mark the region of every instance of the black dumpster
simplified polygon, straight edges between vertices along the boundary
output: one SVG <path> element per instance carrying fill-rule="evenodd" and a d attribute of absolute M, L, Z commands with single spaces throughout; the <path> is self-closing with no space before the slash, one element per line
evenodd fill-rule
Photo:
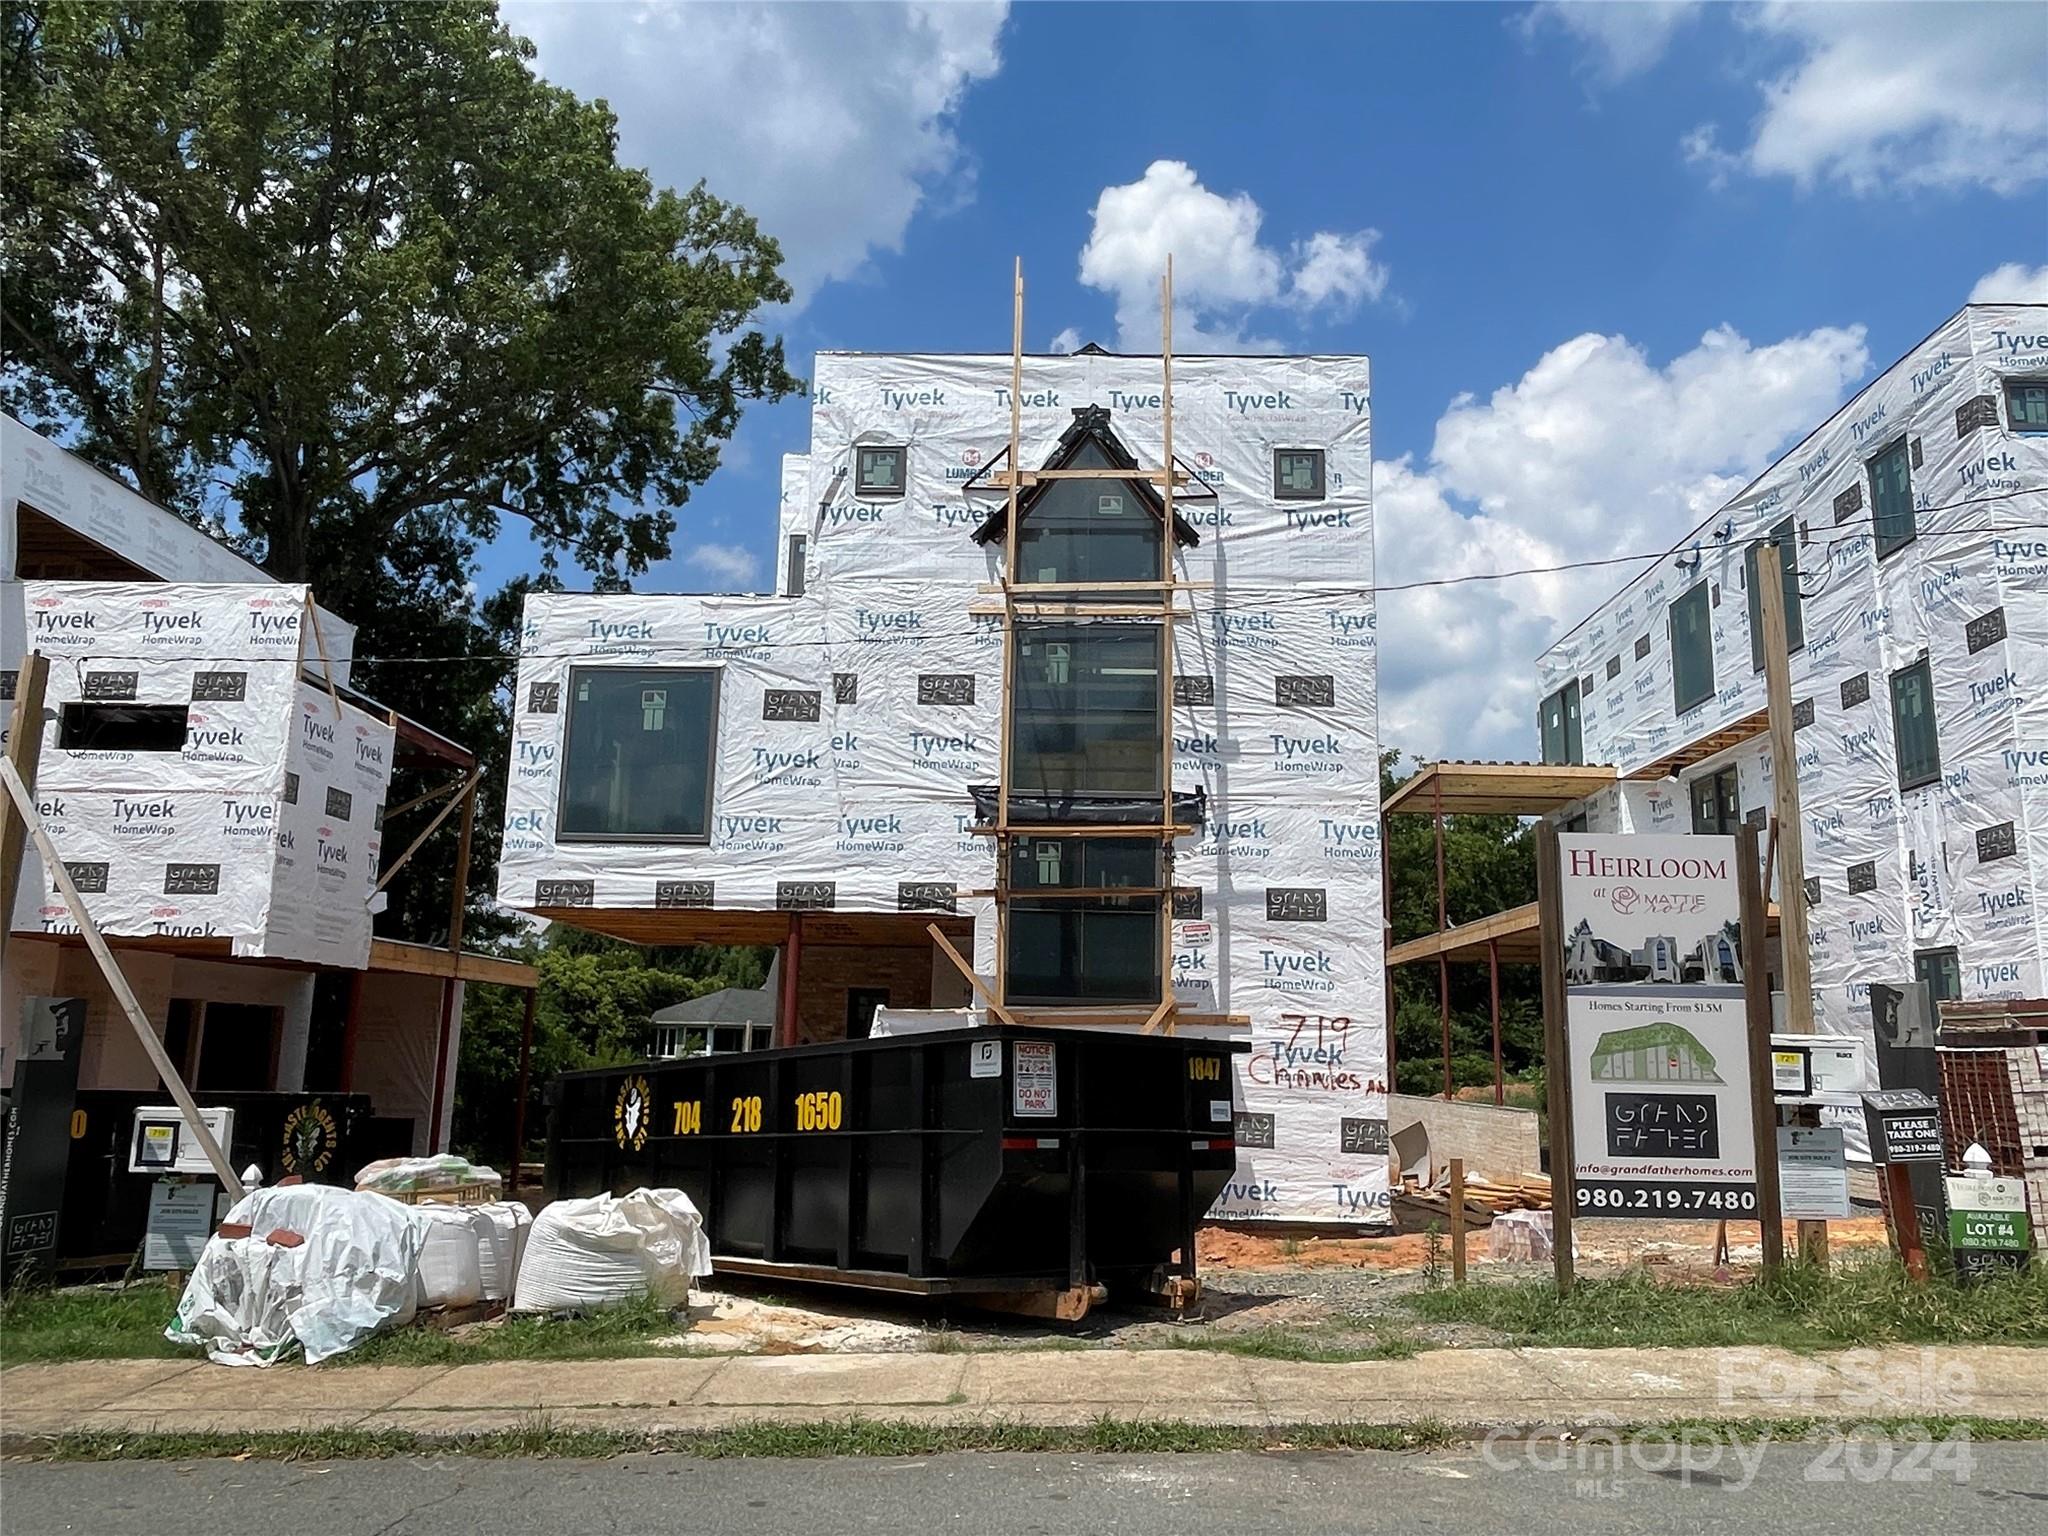
<path fill-rule="evenodd" d="M 1024 1308 L 1074 1318 L 1107 1288 L 1162 1290 L 1169 1277 L 1194 1277 L 1194 1227 L 1235 1169 L 1230 1058 L 1243 1044 L 1095 1030 L 995 1026 L 667 1061 L 565 1074 L 550 1085 L 546 1186 L 551 1199 L 663 1186 L 682 1188 L 703 1212 L 718 1269 L 935 1295 L 1038 1297 Z"/>

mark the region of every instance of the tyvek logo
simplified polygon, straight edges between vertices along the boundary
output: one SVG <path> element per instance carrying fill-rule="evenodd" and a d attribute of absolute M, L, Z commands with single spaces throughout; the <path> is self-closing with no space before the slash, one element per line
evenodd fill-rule
<path fill-rule="evenodd" d="M 1213 733 L 1197 732 L 1189 734 L 1177 734 L 1172 738 L 1174 755 L 1178 758 L 1213 761 L 1221 757 L 1221 748 L 1218 739 Z"/>
<path fill-rule="evenodd" d="M 197 610 L 146 611 L 142 613 L 144 642 L 153 644 L 196 643 L 202 638 L 202 620 Z"/>
<path fill-rule="evenodd" d="M 2012 786 L 2048 787 L 2048 749 L 2007 749 L 2002 752 L 2002 759 L 2009 782 Z"/>
<path fill-rule="evenodd" d="M 823 784 L 820 749 L 790 750 L 776 750 L 757 747 L 753 749 L 753 764 L 757 782 L 815 786 Z"/>
<path fill-rule="evenodd" d="M 1984 931 L 1994 931 L 2031 926 L 2031 900 L 2024 885 L 2017 883 L 2003 891 L 1979 893 L 1980 916 L 1988 920 L 1981 925 Z"/>
<path fill-rule="evenodd" d="M 1272 613 L 1257 611 L 1238 612 L 1216 611 L 1211 616 L 1213 632 L 1218 645 L 1223 647 L 1254 650 L 1270 650 L 1278 647 L 1278 621 Z"/>
<path fill-rule="evenodd" d="M 2048 540 L 2035 539 L 2021 540 L 1993 539 L 1994 556 L 2003 574 L 2037 577 L 2048 574 Z"/>
<path fill-rule="evenodd" d="M 783 817 L 759 815 L 738 816 L 721 814 L 716 818 L 718 831 L 717 842 L 720 847 L 729 851 L 780 852 L 786 847 Z"/>
<path fill-rule="evenodd" d="M 1263 818 L 1254 816 L 1249 818 L 1223 819 L 1210 823 L 1196 852 L 1205 856 L 1222 853 L 1233 860 L 1260 860 L 1270 858 L 1273 852 L 1269 829 Z"/>
<path fill-rule="evenodd" d="M 111 803 L 114 819 L 111 830 L 115 836 L 147 838 L 172 834 L 176 831 L 177 807 L 173 799 L 163 797 L 138 799 L 115 796 Z"/>
<path fill-rule="evenodd" d="M 1819 453 L 1798 467 L 1798 473 L 1802 484 L 1809 482 L 1826 470 L 1831 458 L 1831 449 L 1823 448 Z"/>
<path fill-rule="evenodd" d="M 2048 354 L 2048 332 L 2011 332 L 1995 329 L 1993 333 L 1994 348 L 2007 359 L 2026 354 Z"/>
<path fill-rule="evenodd" d="M 872 609 L 857 606 L 854 613 L 857 637 L 863 643 L 902 641 L 920 637 L 924 631 L 925 617 L 919 609 Z"/>
<path fill-rule="evenodd" d="M 1338 648 L 1372 649 L 1375 644 L 1376 616 L 1370 612 L 1361 613 L 1332 610 L 1327 615 L 1333 645 Z"/>
<path fill-rule="evenodd" d="M 1849 423 L 1853 441 L 1860 442 L 1879 425 L 1885 421 L 1888 413 L 1888 407 L 1881 403 Z"/>
<path fill-rule="evenodd" d="M 916 390 L 904 390 L 884 386 L 880 391 L 885 408 L 897 412 L 926 407 L 942 407 L 945 403 L 945 394 L 942 388 L 928 388 Z"/>
<path fill-rule="evenodd" d="M 1292 411 L 1295 407 L 1292 395 L 1286 391 L 1250 392 L 1226 389 L 1225 394 L 1226 410 L 1241 416 L 1278 412 Z"/>
<path fill-rule="evenodd" d="M 516 777 L 529 780 L 552 778 L 556 753 L 555 744 L 551 742 L 515 740 L 514 771 Z"/>
<path fill-rule="evenodd" d="M 903 851 L 906 847 L 900 815 L 892 814 L 857 816 L 842 815 L 839 819 L 839 834 L 835 845 L 836 851 L 848 853 L 890 853 Z"/>
<path fill-rule="evenodd" d="M 300 615 L 296 609 L 279 612 L 268 612 L 252 605 L 249 615 L 248 639 L 253 644 L 275 647 L 295 646 L 298 642 Z"/>
<path fill-rule="evenodd" d="M 1933 383 L 1951 372 L 1955 368 L 1956 360 L 1951 353 L 1944 351 L 1938 357 L 1910 373 L 1910 389 L 1917 396 Z"/>
<path fill-rule="evenodd" d="M 1259 985 L 1266 989 L 1299 992 L 1334 992 L 1337 986 L 1332 955 L 1323 949 L 1291 950 L 1260 948 L 1259 953 Z"/>
<path fill-rule="evenodd" d="M 928 504 L 928 511 L 935 525 L 942 530 L 955 530 L 976 527 L 983 518 L 974 508 L 940 503 Z"/>
<path fill-rule="evenodd" d="M 1269 740 L 1275 760 L 1275 772 L 1292 776 L 1321 776 L 1342 773 L 1344 752 L 1341 739 L 1329 732 L 1302 737 L 1269 732 Z"/>
<path fill-rule="evenodd" d="M 1379 830 L 1377 824 L 1368 820 L 1347 820 L 1324 818 L 1318 822 L 1324 860 L 1328 862 L 1353 863 L 1376 863 L 1379 856 Z"/>
<path fill-rule="evenodd" d="M 1989 454 L 1960 467 L 1961 482 L 1966 493 L 2018 491 L 2022 489 L 2016 457 L 2009 450 Z"/>
<path fill-rule="evenodd" d="M 942 733 L 913 728 L 909 734 L 912 765 L 921 769 L 951 772 L 976 772 L 982 768 L 983 741 L 975 732 Z"/>
<path fill-rule="evenodd" d="M 773 643 L 772 627 L 764 622 L 734 624 L 706 621 L 703 625 L 703 638 L 707 657 L 745 657 L 758 659 L 766 654 L 765 648 Z"/>
<path fill-rule="evenodd" d="M 1289 530 L 1325 532 L 1337 529 L 1351 529 L 1364 526 L 1353 522 L 1352 509 L 1322 509 L 1290 507 L 1283 509 L 1284 527 Z"/>
<path fill-rule="evenodd" d="M 546 813 L 536 807 L 508 813 L 505 824 L 504 845 L 508 850 L 527 852 L 545 851 L 550 845 Z"/>
<path fill-rule="evenodd" d="M 1163 393 L 1156 391 L 1148 393 L 1124 391 L 1112 387 L 1109 391 L 1110 407 L 1113 412 L 1132 411 L 1158 411 L 1163 409 Z"/>
<path fill-rule="evenodd" d="M 2022 963 L 2016 961 L 1972 966 L 1972 976 L 1976 991 L 1982 995 L 2000 997 L 2016 996 L 2022 973 Z"/>
<path fill-rule="evenodd" d="M 1968 685 L 1973 711 L 1979 716 L 2005 712 L 2017 702 L 2017 679 L 2014 671 L 2008 670 L 1988 680 L 1972 680 Z"/>
<path fill-rule="evenodd" d="M 825 531 L 856 525 L 878 525 L 885 521 L 883 505 L 855 502 L 839 506 L 829 506 L 824 510 L 823 527 Z"/>
<path fill-rule="evenodd" d="M 1867 919 L 1850 918 L 1849 926 L 1853 948 L 1860 951 L 1884 948 L 1894 934 L 1894 930 L 1882 914 Z"/>
<path fill-rule="evenodd" d="M 1045 389 L 1020 391 L 1015 398 L 1020 409 L 1057 409 L 1061 403 L 1058 391 Z M 1008 410 L 1011 404 L 1011 390 L 1006 385 L 998 385 L 994 387 L 995 404 L 999 409 Z"/>
<path fill-rule="evenodd" d="M 1355 416 L 1362 416 L 1367 413 L 1369 406 L 1369 397 L 1364 391 L 1339 390 L 1339 406 L 1342 411 Z"/>

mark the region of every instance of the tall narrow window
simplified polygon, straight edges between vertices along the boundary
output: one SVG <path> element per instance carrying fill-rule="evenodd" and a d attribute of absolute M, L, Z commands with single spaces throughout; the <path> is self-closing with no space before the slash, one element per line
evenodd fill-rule
<path fill-rule="evenodd" d="M 2015 433 L 2048 433 L 2048 380 L 2039 379 L 2007 380 L 2004 385 L 2008 431 Z"/>
<path fill-rule="evenodd" d="M 719 675 L 716 669 L 598 668 L 574 669 L 561 772 L 560 840 L 704 842 L 709 840 Z"/>
<path fill-rule="evenodd" d="M 1958 950 L 1952 947 L 1917 951 L 1915 955 L 1915 980 L 1928 985 L 1931 1001 L 1958 1000 L 1962 997 Z"/>
<path fill-rule="evenodd" d="M 1691 782 L 1692 831 L 1699 835 L 1733 835 L 1741 824 L 1737 769 L 1732 765 L 1717 772 L 1702 775 Z"/>
<path fill-rule="evenodd" d="M 785 596 L 802 597 L 806 590 L 806 563 L 808 539 L 805 534 L 790 535 L 787 541 L 787 570 Z"/>
<path fill-rule="evenodd" d="M 1891 693 L 1895 747 L 1899 786 L 1903 791 L 1933 782 L 1940 777 L 1940 761 L 1930 663 L 1926 657 L 1891 676 Z"/>
<path fill-rule="evenodd" d="M 1914 540 L 1916 529 L 1910 478 L 1909 446 L 1906 439 L 1902 438 L 1868 462 L 1874 530 L 1878 557 L 1882 559 Z"/>
<path fill-rule="evenodd" d="M 1583 762 L 1583 748 L 1580 712 L 1580 683 L 1575 679 L 1544 700 L 1540 710 L 1539 731 L 1544 763 L 1579 764 Z"/>
<path fill-rule="evenodd" d="M 1011 794 L 1056 799 L 1092 796 L 1159 796 L 1163 791 L 1160 665 L 1161 633 L 1158 625 L 1100 624 L 1024 624 L 1016 628 L 1012 695 Z M 1161 810 L 1155 802 L 1145 813 L 1146 821 L 1155 821 Z"/>
<path fill-rule="evenodd" d="M 1100 582 L 1158 582 L 1161 578 L 1162 520 L 1132 481 L 1080 479 L 1050 482 L 1033 498 L 1017 529 L 1017 582 L 1030 584 Z M 1107 454 L 1092 440 L 1082 444 L 1066 468 L 1113 468 Z M 1123 591 L 1101 594 L 1120 602 L 1163 603 L 1163 591 Z"/>
<path fill-rule="evenodd" d="M 1788 655 L 1803 649 L 1803 625 L 1794 519 L 1788 517 L 1771 530 L 1768 538 L 1751 545 L 1744 559 L 1753 670 L 1760 671 L 1764 668 L 1764 625 L 1760 576 L 1760 552 L 1766 543 L 1776 544 L 1785 617 Z"/>
<path fill-rule="evenodd" d="M 1674 699 L 1676 712 L 1682 715 L 1711 698 L 1715 689 L 1709 582 L 1702 581 L 1671 603 L 1669 614 L 1673 660 Z"/>
<path fill-rule="evenodd" d="M 1004 997 L 1013 1005 L 1055 1006 L 1094 1003 L 1152 1003 L 1160 994 L 1160 898 L 1155 894 L 1117 895 L 1118 890 L 1150 892 L 1160 886 L 1161 851 L 1155 839 L 1030 837 L 1015 840 L 1011 859 Z"/>

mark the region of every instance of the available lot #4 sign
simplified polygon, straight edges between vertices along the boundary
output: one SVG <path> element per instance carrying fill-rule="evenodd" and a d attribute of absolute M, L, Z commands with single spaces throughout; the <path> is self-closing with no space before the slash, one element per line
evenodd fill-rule
<path fill-rule="evenodd" d="M 1696 836 L 1597 836 L 1565 834 L 1559 840 L 1576 1210 L 1581 1216 L 1753 1216 L 1757 1208 L 1754 1137 L 1734 839 Z"/>

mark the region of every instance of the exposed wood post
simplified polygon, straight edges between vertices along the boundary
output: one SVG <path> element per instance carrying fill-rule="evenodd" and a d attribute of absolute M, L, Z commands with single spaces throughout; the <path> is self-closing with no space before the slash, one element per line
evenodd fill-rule
<path fill-rule="evenodd" d="M 1768 729 L 1772 768 L 1779 898 L 1781 962 L 1789 1032 L 1813 1033 L 1810 936 L 1807 918 L 1803 850 L 1803 826 L 1797 771 L 1787 626 L 1780 551 L 1775 540 L 1767 539 L 1756 550 L 1768 707 Z M 1801 1260 L 1825 1267 L 1828 1257 L 1828 1233 L 1825 1221 L 1805 1220 L 1797 1225 Z"/>
<path fill-rule="evenodd" d="M 466 909 L 467 888 L 478 785 L 481 769 L 472 774 L 457 800 L 444 809 L 443 816 L 457 804 L 463 808 L 453 880 L 447 949 L 455 959 L 455 972 L 443 984 L 441 1016 L 438 1034 L 434 1094 L 430 1119 L 430 1153 L 441 1150 L 448 1082 L 455 1070 L 449 1059 L 456 1011 L 456 999 L 460 994 L 459 961 Z M 420 846 L 417 841 L 406 857 Z M 385 875 L 396 874 L 397 865 Z M 420 841 L 432 832 L 431 825 Z"/>
<path fill-rule="evenodd" d="M 453 954 L 460 955 L 466 920 L 467 885 L 471 860 L 479 774 L 474 773 L 462 796 L 462 815 L 453 877 L 447 948 Z"/>
<path fill-rule="evenodd" d="M 338 722 L 343 718 L 343 711 L 331 664 L 318 618 L 317 607 L 312 594 L 312 588 L 308 586 L 305 592 L 304 606 L 307 625 L 314 637 L 324 677 Z"/>
<path fill-rule="evenodd" d="M 1174 579 L 1173 376 L 1173 258 L 1169 251 L 1161 284 L 1162 322 L 1162 478 L 1160 484 L 1163 506 L 1159 578 L 1165 585 L 1161 599 L 1168 610 L 1175 606 Z M 1173 789 L 1173 725 L 1174 623 L 1160 623 L 1159 721 L 1162 806 L 1160 826 L 1171 829 L 1175 824 Z M 1172 968 L 1172 899 L 1170 894 L 1157 898 L 1160 965 L 1159 1015 L 1168 1033 L 1174 1031 L 1175 1015 Z M 1175 837 L 1170 829 L 1161 834 L 1158 848 L 1159 884 L 1170 885 Z"/>
<path fill-rule="evenodd" d="M 782 953 L 782 967 L 779 990 L 776 1044 L 780 1047 L 790 1047 L 799 1043 L 799 1018 L 800 996 L 799 977 L 802 954 L 802 911 L 792 911 L 788 917 L 786 935 Z"/>
<path fill-rule="evenodd" d="M 1565 999 L 1561 889 L 1557 833 L 1551 822 L 1539 820 L 1535 826 L 1543 1012 L 1554 1275 L 1560 1296 L 1570 1293 L 1574 1278 L 1572 1227 L 1575 1192 L 1571 1130 L 1571 1087 Z"/>
<path fill-rule="evenodd" d="M 452 813 L 469 802 L 481 778 L 483 770 L 479 766 L 463 783 L 457 797 L 441 809 L 396 861 L 383 870 L 373 891 L 382 891 L 416 854 L 424 844 Z M 473 817 L 473 805 L 465 815 Z"/>
<path fill-rule="evenodd" d="M 1462 1158 L 1452 1158 L 1450 1162 L 1451 1243 L 1453 1282 L 1460 1285 L 1465 1282 L 1467 1257 L 1464 1162 Z"/>
<path fill-rule="evenodd" d="M 519 1058 L 518 1081 L 514 1110 L 513 1139 L 508 1185 L 515 1199 L 525 1140 L 526 1119 L 530 1081 L 531 1058 L 538 986 L 526 989 Z"/>
<path fill-rule="evenodd" d="M 1739 907 L 1750 1074 L 1749 1081 L 1756 1166 L 1756 1182 L 1763 1273 L 1774 1280 L 1782 1270 L 1783 1232 L 1777 1151 L 1777 1117 L 1771 1069 L 1771 1004 L 1766 965 L 1766 895 L 1760 879 L 1757 829 L 1745 823 L 1736 832 Z"/>
<path fill-rule="evenodd" d="M 1497 1108 L 1504 1106 L 1504 1084 L 1503 1075 L 1498 940 L 1489 938 L 1488 945 L 1493 1064 L 1494 1074 L 1494 1102 Z"/>
<path fill-rule="evenodd" d="M 1383 973 L 1385 1032 L 1385 1090 L 1390 1095 L 1398 1091 L 1397 1072 L 1397 1001 L 1393 967 L 1386 962 L 1392 951 L 1391 865 L 1389 847 L 1391 820 L 1383 811 L 1379 818 L 1383 919 Z"/>
<path fill-rule="evenodd" d="M 969 964 L 958 952 L 944 933 L 935 923 L 927 924 L 927 931 L 940 949 L 959 970 L 993 1016 L 1006 1025 L 1016 1026 L 1017 1021 L 994 996 Z"/>
<path fill-rule="evenodd" d="M 343 1093 L 353 1093 L 360 1031 L 361 1004 L 366 972 L 359 970 L 351 972 L 345 1011 L 340 1069 L 340 1088 Z"/>
<path fill-rule="evenodd" d="M 1928 1262 L 1911 1181 L 1909 1163 L 1889 1162 L 1884 1165 L 1885 1203 L 1897 1246 L 1910 1280 L 1923 1285 L 1928 1279 Z"/>
<path fill-rule="evenodd" d="M 206 1125 L 181 1076 L 149 1022 L 96 923 L 77 890 L 36 809 L 32 796 L 11 759 L 0 757 L 0 781 L 50 873 L 105 980 L 148 1057 L 183 1115 L 185 1122 L 232 1201 L 239 1202 L 246 1192 L 223 1150 Z"/>
<path fill-rule="evenodd" d="M 1454 1097 L 1451 1058 L 1451 1037 L 1448 962 L 1446 956 L 1439 952 L 1438 958 L 1442 1071 L 1442 1097 L 1448 1101 Z"/>
<path fill-rule="evenodd" d="M 6 757 L 33 797 L 43 733 L 43 717 L 48 674 L 48 659 L 33 649 L 24 657 L 17 674 Z M 15 809 L 11 798 L 0 802 L 0 961 L 4 961 L 25 857 L 28 823 Z"/>

